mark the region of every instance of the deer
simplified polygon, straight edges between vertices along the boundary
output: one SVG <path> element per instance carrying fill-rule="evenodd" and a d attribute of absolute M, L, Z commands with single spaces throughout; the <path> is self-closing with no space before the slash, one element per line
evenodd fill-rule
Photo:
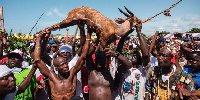
<path fill-rule="evenodd" d="M 91 26 L 95 27 L 95 32 L 97 35 L 97 39 L 99 39 L 101 46 L 104 48 L 110 43 L 117 39 L 117 36 L 123 36 L 129 31 L 139 22 L 141 22 L 133 13 L 124 6 L 126 10 L 129 14 L 128 14 L 124 12 L 120 9 L 118 8 L 120 12 L 124 14 L 127 17 L 125 18 L 115 18 L 115 23 L 111 20 L 103 15 L 98 11 L 89 7 L 87 7 L 81 6 L 83 7 L 73 9 L 73 10 L 68 13 L 68 17 L 59 23 L 56 24 L 52 26 L 46 28 L 45 30 L 52 31 L 54 31 L 58 29 L 66 28 L 70 26 L 76 25 L 79 21 L 83 21 L 87 26 Z M 122 25 L 117 25 L 116 23 L 120 24 Z"/>
<path fill-rule="evenodd" d="M 121 37 L 125 35 L 125 34 L 134 30 L 133 28 L 139 23 L 144 23 L 159 15 L 163 13 L 167 16 L 171 16 L 169 12 L 171 8 L 175 7 L 178 4 L 183 0 L 179 0 L 178 2 L 172 5 L 167 9 L 157 14 L 152 17 L 148 17 L 147 19 L 143 20 L 142 21 L 138 18 L 129 10 L 124 6 L 124 7 L 128 13 L 126 13 L 120 9 L 118 8 L 120 12 L 126 16 L 126 18 L 114 18 L 115 22 L 114 22 L 108 18 L 103 15 L 98 11 L 89 7 L 85 7 L 83 6 L 79 8 L 76 8 L 69 12 L 67 18 L 62 21 L 61 22 L 54 25 L 46 28 L 45 30 L 52 31 L 59 29 L 65 28 L 78 24 L 78 22 L 82 21 L 88 26 L 96 27 L 95 28 L 95 32 L 97 35 L 97 40 L 99 40 L 101 44 L 102 47 L 104 48 L 109 44 L 118 38 L 116 37 L 119 36 Z M 118 25 L 119 23 L 121 25 Z M 117 22 L 118 24 L 116 24 Z"/>

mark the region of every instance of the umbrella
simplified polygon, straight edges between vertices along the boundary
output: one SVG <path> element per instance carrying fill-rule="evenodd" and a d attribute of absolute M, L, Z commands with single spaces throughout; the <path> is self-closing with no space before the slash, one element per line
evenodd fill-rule
<path fill-rule="evenodd" d="M 95 35 L 90 38 L 92 39 L 96 39 L 98 37 Z"/>
<path fill-rule="evenodd" d="M 80 37 L 77 33 L 76 38 L 76 39 L 80 39 Z"/>
<path fill-rule="evenodd" d="M 23 38 L 28 39 L 29 39 L 30 35 L 28 34 Z"/>
<path fill-rule="evenodd" d="M 16 34 L 18 33 L 14 33 L 14 38 L 15 36 L 18 40 L 20 37 Z"/>

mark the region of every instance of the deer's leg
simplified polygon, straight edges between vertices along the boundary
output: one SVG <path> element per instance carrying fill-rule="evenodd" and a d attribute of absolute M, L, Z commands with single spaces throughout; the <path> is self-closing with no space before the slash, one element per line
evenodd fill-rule
<path fill-rule="evenodd" d="M 47 28 L 49 31 L 56 31 L 54 30 L 65 28 L 71 26 L 76 25 L 79 19 L 72 18 L 68 18 L 66 19 L 61 22 Z"/>

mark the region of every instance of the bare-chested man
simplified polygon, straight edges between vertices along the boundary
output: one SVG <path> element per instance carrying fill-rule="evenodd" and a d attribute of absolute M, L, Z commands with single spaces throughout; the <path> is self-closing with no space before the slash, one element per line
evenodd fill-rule
<path fill-rule="evenodd" d="M 45 32 L 40 31 L 37 37 L 35 49 L 35 57 L 38 67 L 40 71 L 44 76 L 49 78 L 49 82 L 51 90 L 52 99 L 55 100 L 68 100 L 75 95 L 76 85 L 76 73 L 80 70 L 82 65 L 84 64 L 88 50 L 92 32 L 91 28 L 88 28 L 87 36 L 85 44 L 83 48 L 82 53 L 75 66 L 69 70 L 68 63 L 63 57 L 59 57 L 55 58 L 53 62 L 55 67 L 58 72 L 58 75 L 56 75 L 53 71 L 49 71 L 45 64 L 41 59 L 41 50 L 43 50 L 41 47 L 41 40 L 46 41 L 48 36 L 48 34 L 43 33 Z M 47 33 L 51 33 L 49 32 L 47 31 Z"/>
<path fill-rule="evenodd" d="M 112 94 L 111 96 L 113 89 L 114 85 L 114 81 L 112 76 L 110 72 L 110 68 L 109 67 L 105 67 L 106 65 L 106 55 L 102 48 L 101 48 L 99 44 L 97 48 L 91 45 L 89 51 L 89 52 L 86 59 L 86 66 L 88 70 L 89 74 L 88 77 L 89 95 L 89 100 L 112 100 Z M 92 54 L 95 53 L 95 60 L 93 63 Z M 118 54 L 122 59 L 126 59 L 125 58 L 124 56 Z M 131 30 L 126 34 L 130 34 L 133 30 Z"/>

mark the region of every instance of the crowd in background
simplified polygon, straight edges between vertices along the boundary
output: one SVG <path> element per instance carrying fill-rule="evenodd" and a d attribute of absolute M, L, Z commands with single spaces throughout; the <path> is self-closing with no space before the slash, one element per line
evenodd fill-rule
<path fill-rule="evenodd" d="M 141 33 L 137 31 L 139 37 L 120 37 L 115 41 L 109 44 L 109 51 L 103 50 L 106 54 L 106 58 L 109 54 L 110 59 L 105 58 L 106 62 L 104 66 L 110 67 L 109 71 L 113 79 L 114 84 L 112 90 L 112 99 L 119 100 L 133 100 L 131 99 L 140 100 L 142 99 L 165 100 L 178 98 L 183 99 L 191 99 L 195 100 L 199 99 L 200 77 L 200 43 L 196 41 L 197 40 L 187 33 L 183 38 L 174 34 L 174 38 L 166 39 L 160 32 L 156 37 L 154 36 L 150 38 L 140 36 Z M 52 99 L 52 88 L 50 88 L 51 82 L 41 71 L 40 64 L 42 57 L 48 70 L 53 70 L 57 74 L 59 73 L 54 64 L 55 59 L 60 56 L 65 58 L 70 61 L 74 58 L 76 58 L 73 67 L 78 61 L 78 59 L 83 56 L 76 57 L 76 54 L 80 48 L 84 48 L 81 38 L 77 39 L 72 38 L 67 41 L 64 39 L 55 39 L 52 37 L 47 40 L 43 39 L 42 41 L 48 41 L 43 45 L 41 41 L 41 47 L 36 46 L 38 40 L 27 40 L 26 45 L 29 49 L 28 53 L 24 47 L 19 47 L 12 51 L 8 51 L 9 46 L 15 44 L 8 40 L 3 44 L 4 33 L 1 33 L 0 48 L 1 57 L 0 58 L 0 99 L 13 100 L 11 99 L 20 100 L 45 100 Z M 77 73 L 76 88 L 76 93 L 72 96 L 71 100 L 89 100 L 90 94 L 90 88 L 88 79 L 91 72 L 87 68 L 87 64 L 81 64 L 80 73 Z M 37 61 L 33 57 L 40 57 L 33 54 L 37 49 L 41 49 L 41 58 Z M 92 39 L 88 43 L 97 49 L 99 47 L 96 39 Z M 93 53 L 92 58 L 94 63 L 98 63 L 96 58 L 98 54 Z M 120 59 L 121 56 L 125 57 L 127 61 L 131 62 L 130 66 L 124 60 Z M 153 49 L 149 52 L 149 56 L 145 56 L 144 50 L 149 50 Z M 129 66 L 121 69 L 125 71 L 119 71 L 120 66 Z M 118 43 L 124 38 L 124 42 L 121 44 Z M 155 44 L 151 47 L 152 43 L 155 38 Z M 112 75 L 113 71 L 114 68 L 116 73 Z M 119 45 L 123 46 L 120 51 Z M 41 48 L 45 44 L 46 48 Z M 87 37 L 86 41 L 91 39 Z M 145 61 L 149 58 L 149 62 Z M 5 81 L 9 79 L 9 83 Z M 146 45 L 142 42 L 145 41 Z M 86 53 L 83 50 L 82 53 Z M 45 54 L 47 53 L 48 57 Z"/>

